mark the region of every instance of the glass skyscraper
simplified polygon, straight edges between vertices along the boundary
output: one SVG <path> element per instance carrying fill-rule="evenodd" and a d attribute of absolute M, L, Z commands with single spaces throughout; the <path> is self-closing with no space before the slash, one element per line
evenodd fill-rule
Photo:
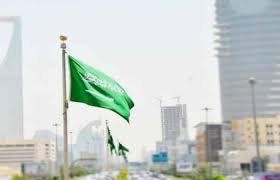
<path fill-rule="evenodd" d="M 257 117 L 266 117 L 273 116 L 280 113 L 280 0 L 216 0 L 216 33 L 217 55 L 219 62 L 221 93 L 222 114 L 223 120 L 228 122 L 234 119 L 242 119 L 252 117 L 252 108 L 250 87 L 248 81 L 249 77 L 253 77 L 258 81 L 255 86 L 256 96 Z"/>

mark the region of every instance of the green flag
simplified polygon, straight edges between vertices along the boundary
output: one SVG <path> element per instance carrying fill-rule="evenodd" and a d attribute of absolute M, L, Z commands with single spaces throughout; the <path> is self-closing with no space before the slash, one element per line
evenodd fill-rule
<path fill-rule="evenodd" d="M 128 148 L 127 148 L 123 145 L 120 143 L 119 142 L 118 148 L 118 152 L 119 156 L 123 156 L 123 157 L 126 163 L 127 162 L 128 162 L 127 158 L 126 153 L 129 152 Z"/>
<path fill-rule="evenodd" d="M 93 106 L 103 108 L 111 110 L 115 112 L 121 116 L 129 123 L 130 111 L 134 106 L 133 100 L 129 97 L 125 91 L 118 83 L 108 76 L 101 72 L 88 65 L 81 62 L 77 59 L 71 56 L 68 56 L 69 60 L 71 79 L 71 88 L 70 99 L 71 101 L 84 103 Z"/>
<path fill-rule="evenodd" d="M 107 125 L 107 139 L 108 137 L 107 142 L 110 147 L 110 151 L 112 155 L 113 154 L 113 150 L 116 154 L 116 149 L 113 138 L 110 131 L 109 127 Z"/>

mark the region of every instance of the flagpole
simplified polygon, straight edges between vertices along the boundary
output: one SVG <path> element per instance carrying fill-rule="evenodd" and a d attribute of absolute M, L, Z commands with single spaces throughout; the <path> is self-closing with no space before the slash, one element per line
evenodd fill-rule
<path fill-rule="evenodd" d="M 68 104 L 67 100 L 66 83 L 66 43 L 67 37 L 65 36 L 60 36 L 62 53 L 62 68 L 63 86 L 63 116 L 64 128 L 63 126 L 64 132 L 64 169 L 63 174 L 64 174 L 63 178 L 64 180 L 68 180 L 69 179 L 68 164 L 68 134 L 67 115 Z"/>
<path fill-rule="evenodd" d="M 107 128 L 108 128 L 108 120 L 106 120 L 106 157 L 107 155 L 106 162 L 106 169 L 108 172 L 109 168 L 109 151 L 108 140 L 109 136 Z"/>

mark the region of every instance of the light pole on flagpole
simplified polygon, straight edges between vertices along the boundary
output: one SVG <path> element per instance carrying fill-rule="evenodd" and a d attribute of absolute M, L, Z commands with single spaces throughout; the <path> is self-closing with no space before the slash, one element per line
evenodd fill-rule
<path fill-rule="evenodd" d="M 67 37 L 65 36 L 60 36 L 62 53 L 62 68 L 63 86 L 63 123 L 64 147 L 64 174 L 63 178 L 64 180 L 68 180 L 69 179 L 68 154 L 68 135 L 67 114 L 68 104 L 67 100 L 66 83 L 66 45 Z"/>

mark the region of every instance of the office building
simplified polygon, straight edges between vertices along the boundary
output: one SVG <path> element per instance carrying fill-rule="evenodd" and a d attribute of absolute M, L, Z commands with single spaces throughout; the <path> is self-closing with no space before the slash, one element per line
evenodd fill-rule
<path fill-rule="evenodd" d="M 280 116 L 274 116 L 276 117 L 258 118 L 257 121 L 257 127 L 259 143 L 261 145 L 269 145 L 273 146 L 275 145 L 280 146 Z M 247 119 L 235 120 L 232 121 L 232 129 L 233 139 L 232 143 L 235 145 L 235 149 L 245 149 L 246 147 L 251 145 L 255 145 L 256 140 L 255 139 L 255 135 L 254 122 L 252 119 L 248 118 Z"/>
<path fill-rule="evenodd" d="M 0 140 L 0 165 L 6 164 L 29 163 L 38 163 L 44 161 L 49 161 L 54 162 L 55 160 L 55 146 L 54 144 L 47 141 L 31 140 Z"/>
<path fill-rule="evenodd" d="M 186 105 L 184 104 L 179 104 L 167 106 L 162 106 L 161 109 L 162 130 L 162 142 L 164 146 L 168 147 L 173 146 L 175 147 L 178 142 L 181 141 L 187 141 L 188 139 L 187 122 L 187 118 Z"/>
<path fill-rule="evenodd" d="M 18 168 L 19 170 L 22 165 L 35 165 L 44 164 L 45 169 L 43 170 L 52 173 L 54 170 L 54 164 L 56 156 L 55 150 L 55 146 L 54 144 L 47 141 L 31 140 L 0 140 L 0 169 L 2 169 L 2 173 L 4 174 L 13 173 L 18 174 Z M 12 175 L 14 174 L 9 174 Z"/>
<path fill-rule="evenodd" d="M 258 81 L 255 86 L 256 112 L 257 117 L 270 117 L 279 114 L 280 108 L 280 90 L 279 86 L 280 80 L 279 71 L 280 49 L 280 33 L 278 29 L 280 28 L 280 1 L 270 0 L 216 0 L 216 40 L 217 57 L 219 61 L 220 86 L 223 123 L 223 148 L 227 151 L 233 148 L 231 142 L 233 141 L 230 126 L 230 121 L 234 119 L 243 119 L 252 117 L 251 90 L 248 81 L 249 77 L 253 77 Z"/>
<path fill-rule="evenodd" d="M 13 25 L 13 30 L 11 39 L 8 47 L 7 52 L 3 60 L 4 61 L 0 60 L 0 82 L 1 86 L 0 91 L 0 124 L 1 122 L 0 131 L 0 139 L 23 139 L 23 103 L 22 80 L 22 50 L 21 27 L 21 21 L 20 17 L 0 17 L 0 24 L 4 23 L 8 25 L 11 24 Z"/>
<path fill-rule="evenodd" d="M 85 125 L 79 132 L 77 138 L 76 144 L 74 147 L 74 158 L 75 160 L 82 159 L 86 157 L 88 159 L 96 159 L 96 164 L 97 162 L 100 167 L 104 164 L 105 158 L 105 145 L 104 143 L 105 139 L 104 132 L 104 128 L 102 125 L 101 121 L 92 121 Z"/>
<path fill-rule="evenodd" d="M 246 165 L 249 167 L 252 160 L 254 158 L 257 156 L 256 147 L 255 133 L 254 120 L 251 118 L 245 118 L 247 119 L 233 120 L 231 121 L 232 129 L 232 149 L 228 151 L 222 153 L 225 157 L 227 170 L 231 175 L 241 170 L 242 165 Z M 257 118 L 257 127 L 259 143 L 260 154 L 261 158 L 266 159 L 267 163 L 267 169 L 270 171 L 275 171 L 280 168 L 280 150 L 280 116 L 276 116 L 272 117 Z"/>
<path fill-rule="evenodd" d="M 279 85 L 280 81 L 279 70 L 279 64 L 280 33 L 278 30 L 280 27 L 280 1 L 270 0 L 250 0 L 245 2 L 241 0 L 216 0 L 217 33 L 217 56 L 219 61 L 220 71 L 221 93 L 221 97 L 223 117 L 223 121 L 229 121 L 235 119 L 244 119 L 252 116 L 251 97 L 248 81 L 249 77 L 255 77 L 258 82 L 256 85 L 256 94 L 257 116 L 262 117 L 269 117 L 279 113 L 280 109 L 279 97 L 280 97 Z"/>
<path fill-rule="evenodd" d="M 196 136 L 196 140 L 197 160 L 199 165 L 206 165 L 204 164 L 211 162 L 209 163 L 219 162 L 219 152 L 222 148 L 222 126 L 219 124 L 209 124 L 201 123 L 197 125 L 196 124 L 197 131 Z"/>

